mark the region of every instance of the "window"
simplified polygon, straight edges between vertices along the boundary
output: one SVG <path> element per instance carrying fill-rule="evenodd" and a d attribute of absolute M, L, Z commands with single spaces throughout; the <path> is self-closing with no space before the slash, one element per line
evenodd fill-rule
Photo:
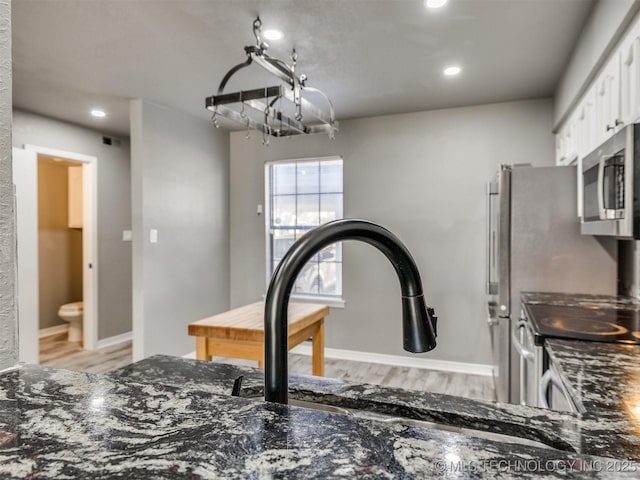
<path fill-rule="evenodd" d="M 339 157 L 277 162 L 266 164 L 267 213 L 266 217 L 267 239 L 267 281 L 290 246 L 300 237 L 317 226 L 343 217 L 343 184 L 342 177 L 343 161 Z M 305 295 L 342 296 L 342 244 L 333 244 L 323 250 L 307 263 L 299 275 L 292 293 Z"/>

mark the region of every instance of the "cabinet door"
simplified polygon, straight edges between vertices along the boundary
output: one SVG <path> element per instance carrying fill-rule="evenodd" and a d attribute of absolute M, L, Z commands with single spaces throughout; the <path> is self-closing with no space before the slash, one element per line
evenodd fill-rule
<path fill-rule="evenodd" d="M 599 141 L 598 144 L 602 143 L 616 132 L 623 123 L 620 117 L 620 52 L 616 51 L 612 57 L 600 74 L 596 82 L 596 127 L 597 125 L 596 137 Z"/>
<path fill-rule="evenodd" d="M 556 145 L 556 165 L 561 166 L 565 165 L 566 158 L 565 151 L 566 151 L 565 146 L 565 126 L 555 135 Z"/>
<path fill-rule="evenodd" d="M 578 154 L 578 112 L 574 111 L 569 119 L 567 127 L 565 131 L 565 153 L 566 159 L 565 164 L 568 165 L 573 164 L 577 160 Z"/>
<path fill-rule="evenodd" d="M 556 137 L 556 165 L 560 166 L 569 165 L 575 162 L 577 158 L 577 140 L 578 118 L 575 112 L 560 130 Z"/>
<path fill-rule="evenodd" d="M 576 111 L 577 115 L 577 149 L 578 157 L 582 158 L 591 152 L 597 146 L 596 137 L 595 108 L 595 87 L 593 87 L 585 94 Z"/>
<path fill-rule="evenodd" d="M 83 166 L 70 166 L 68 169 L 68 228 L 83 228 Z"/>
<path fill-rule="evenodd" d="M 621 112 L 621 119 L 626 125 L 635 122 L 640 116 L 640 63 L 639 59 L 640 51 L 640 26 L 635 26 L 624 41 L 620 50 L 621 59 L 620 104 Z"/>

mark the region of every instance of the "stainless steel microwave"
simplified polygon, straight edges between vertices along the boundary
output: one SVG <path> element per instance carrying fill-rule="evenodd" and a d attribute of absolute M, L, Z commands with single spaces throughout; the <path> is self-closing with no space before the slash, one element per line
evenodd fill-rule
<path fill-rule="evenodd" d="M 582 167 L 583 210 L 581 224 L 581 233 L 586 234 L 640 239 L 640 198 L 634 198 L 634 192 L 640 193 L 640 123 L 625 127 L 583 159 Z"/>

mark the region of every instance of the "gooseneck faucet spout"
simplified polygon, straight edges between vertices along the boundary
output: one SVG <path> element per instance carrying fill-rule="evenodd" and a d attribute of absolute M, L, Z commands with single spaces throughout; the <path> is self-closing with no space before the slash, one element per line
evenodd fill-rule
<path fill-rule="evenodd" d="M 309 260 L 324 248 L 333 243 L 346 240 L 358 240 L 372 245 L 382 252 L 391 262 L 400 280 L 402 300 L 404 349 L 414 353 L 430 351 L 436 347 L 436 335 L 435 326 L 425 304 L 420 275 L 412 256 L 404 245 L 393 233 L 378 225 L 365 220 L 343 219 L 330 222 L 318 227 L 303 236 L 292 245 L 280 262 L 273 275 L 267 292 L 265 308 L 265 401 L 288 404 L 288 323 L 287 312 L 290 295 L 298 274 Z"/>

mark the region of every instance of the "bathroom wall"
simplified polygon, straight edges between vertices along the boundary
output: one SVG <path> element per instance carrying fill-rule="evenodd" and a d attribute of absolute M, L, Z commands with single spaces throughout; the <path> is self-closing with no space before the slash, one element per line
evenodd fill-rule
<path fill-rule="evenodd" d="M 11 2 L 6 0 L 0 0 L 0 370 L 14 365 L 18 357 L 17 346 L 16 284 L 16 229 L 14 213 L 14 199 L 12 179 L 11 154 L 11 113 L 12 91 L 11 52 Z"/>
<path fill-rule="evenodd" d="M 64 304 L 82 300 L 82 229 L 68 229 L 68 164 L 41 157 L 38 162 L 38 217 L 39 239 L 39 288 L 40 296 L 39 329 L 65 324 L 57 315 L 58 308 Z"/>

